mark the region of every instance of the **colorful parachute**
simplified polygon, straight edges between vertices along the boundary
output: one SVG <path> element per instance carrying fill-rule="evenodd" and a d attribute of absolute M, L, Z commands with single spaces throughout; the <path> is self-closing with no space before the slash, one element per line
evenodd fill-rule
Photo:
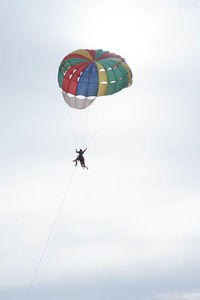
<path fill-rule="evenodd" d="M 96 97 L 114 94 L 122 89 L 132 84 L 132 74 L 129 67 L 121 56 L 101 50 L 102 49 L 96 50 L 81 49 L 75 51 L 64 57 L 59 67 L 58 78 L 59 85 L 62 90 L 64 99 L 70 107 L 78 109 L 84 109 L 90 105 L 94 101 Z"/>

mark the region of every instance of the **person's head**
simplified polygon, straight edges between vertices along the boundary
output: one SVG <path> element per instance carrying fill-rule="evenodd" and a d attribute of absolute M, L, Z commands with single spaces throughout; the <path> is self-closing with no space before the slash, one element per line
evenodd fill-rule
<path fill-rule="evenodd" d="M 80 148 L 80 152 L 83 152 L 82 148 L 81 150 Z"/>

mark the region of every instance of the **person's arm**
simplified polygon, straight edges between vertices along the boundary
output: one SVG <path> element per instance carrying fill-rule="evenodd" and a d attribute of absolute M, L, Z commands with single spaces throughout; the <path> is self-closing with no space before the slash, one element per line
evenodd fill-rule
<path fill-rule="evenodd" d="M 82 152 L 84 153 L 87 149 L 87 148 Z"/>

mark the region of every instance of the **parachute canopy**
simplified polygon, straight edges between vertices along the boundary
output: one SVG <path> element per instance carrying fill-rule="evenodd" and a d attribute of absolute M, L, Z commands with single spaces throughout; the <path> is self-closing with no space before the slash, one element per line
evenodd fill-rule
<path fill-rule="evenodd" d="M 73 52 L 64 57 L 59 67 L 58 78 L 59 85 L 62 90 L 63 96 L 68 105 L 71 107 L 79 109 L 83 109 L 89 106 L 94 101 L 96 97 L 101 96 L 110 95 L 115 93 L 132 84 L 132 74 L 129 67 L 121 56 L 100 49 L 96 50 L 81 49 Z"/>

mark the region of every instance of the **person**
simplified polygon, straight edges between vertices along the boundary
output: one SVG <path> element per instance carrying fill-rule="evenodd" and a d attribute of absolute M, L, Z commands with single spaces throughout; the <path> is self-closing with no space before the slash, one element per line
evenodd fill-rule
<path fill-rule="evenodd" d="M 75 160 L 72 161 L 75 162 L 75 165 L 76 167 L 79 160 L 82 167 L 83 168 L 87 168 L 88 170 L 88 168 L 85 164 L 85 160 L 83 155 L 84 153 L 87 149 L 87 148 L 84 150 L 80 149 L 78 152 L 76 148 L 76 153 L 78 153 L 79 154 Z"/>

